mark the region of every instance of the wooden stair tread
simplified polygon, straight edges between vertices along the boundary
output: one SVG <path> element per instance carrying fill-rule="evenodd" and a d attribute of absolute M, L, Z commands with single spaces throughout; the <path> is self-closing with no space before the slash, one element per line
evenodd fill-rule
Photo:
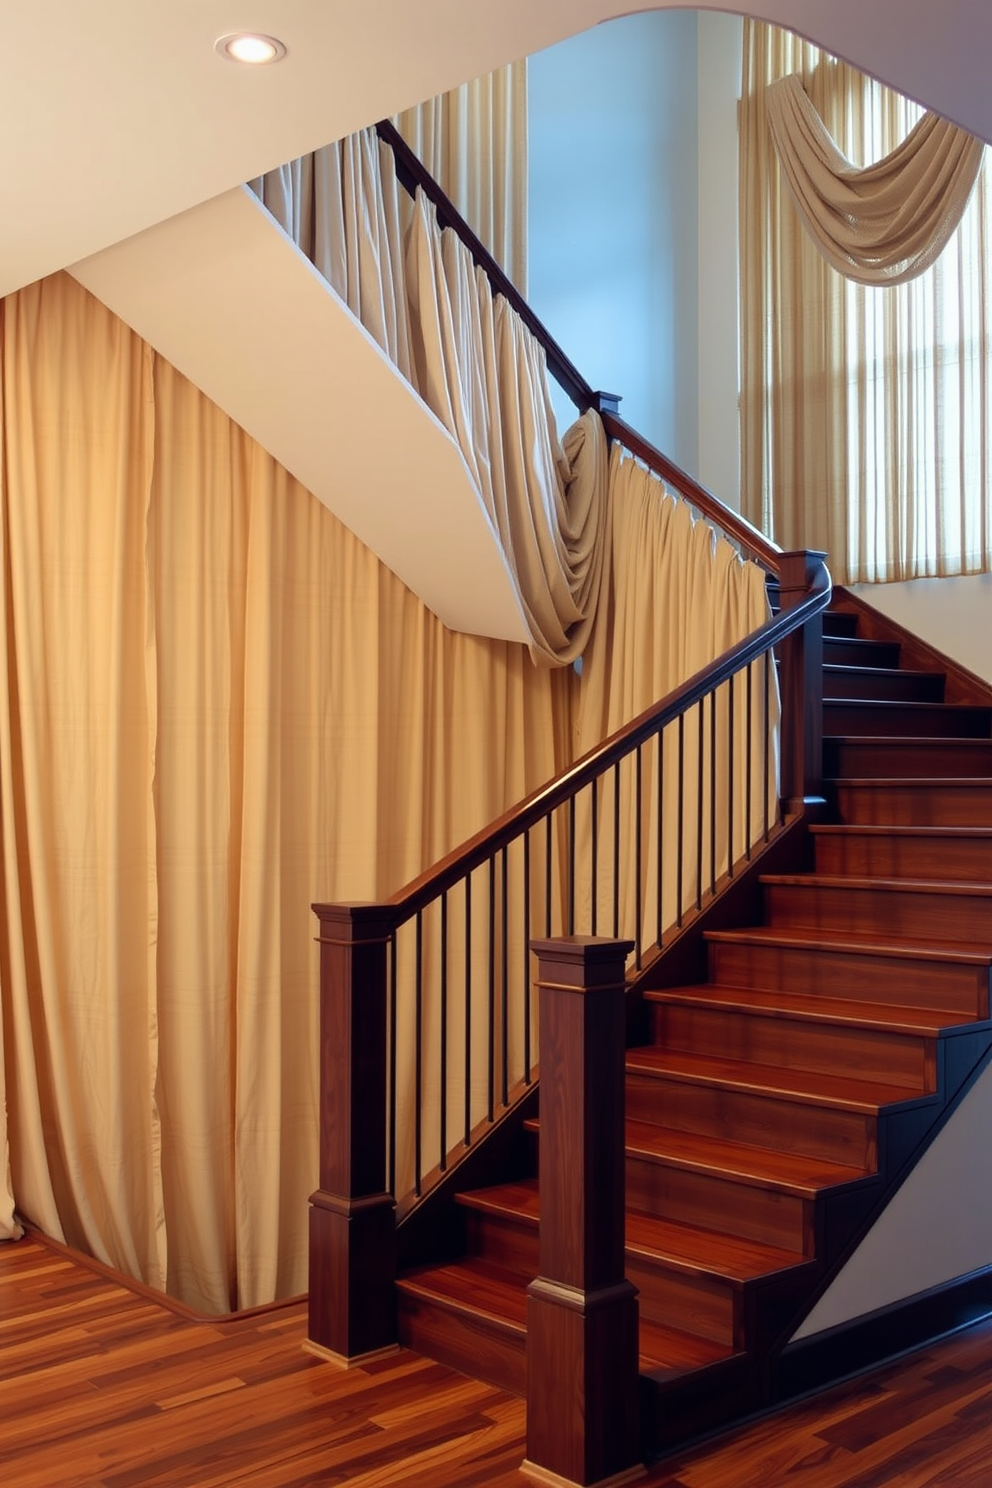
<path fill-rule="evenodd" d="M 754 1187 L 767 1188 L 805 1198 L 811 1198 L 824 1189 L 863 1183 L 874 1176 L 873 1171 L 804 1154 L 732 1142 L 725 1139 L 633 1120 L 626 1123 L 627 1152 L 648 1157 L 665 1165 L 731 1178 Z"/>
<path fill-rule="evenodd" d="M 885 667 L 828 661 L 824 661 L 823 666 L 824 673 L 836 674 L 841 673 L 851 673 L 863 677 L 876 677 L 880 680 L 893 678 L 926 679 L 942 676 L 944 674 L 930 671 L 897 667 Z"/>
<path fill-rule="evenodd" d="M 811 1023 L 837 1025 L 882 1031 L 938 1037 L 944 1028 L 975 1023 L 974 1017 L 967 1013 L 892 1004 L 873 1004 L 818 995 L 814 998 L 803 994 L 706 983 L 648 991 L 642 994 L 646 1001 L 661 1004 L 671 1003 L 738 1010 L 770 1017 L 784 1016 Z"/>
<path fill-rule="evenodd" d="M 471 1258 L 454 1265 L 425 1267 L 399 1278 L 396 1285 L 402 1292 L 484 1321 L 487 1326 L 525 1348 L 528 1277 Z M 657 1378 L 702 1368 L 735 1356 L 733 1347 L 640 1318 L 639 1323 L 639 1368 Z"/>
<path fill-rule="evenodd" d="M 741 1353 L 730 1345 L 724 1344 L 641 1318 L 639 1325 L 639 1367 L 641 1373 L 649 1375 L 658 1382 L 672 1376 L 681 1375 L 732 1359 L 742 1357 Z"/>
<path fill-rule="evenodd" d="M 794 1252 L 756 1241 L 714 1231 L 628 1208 L 625 1219 L 626 1251 L 660 1261 L 675 1269 L 718 1277 L 738 1286 L 784 1268 L 807 1263 Z M 539 1224 L 539 1185 L 536 1177 L 458 1194 L 458 1202 L 479 1212 L 511 1218 L 536 1231 Z"/>
<path fill-rule="evenodd" d="M 806 933 L 796 927 L 787 930 L 758 925 L 740 929 L 704 931 L 706 941 L 747 944 L 809 950 L 814 949 L 827 953 L 842 952 L 889 957 L 901 957 L 911 960 L 931 960 L 978 967 L 992 967 L 992 952 L 979 946 L 967 946 L 923 940 L 910 942 L 904 940 L 890 941 L 855 936 L 846 931 L 833 932 L 819 927 Z"/>
<path fill-rule="evenodd" d="M 469 1258 L 453 1263 L 419 1267 L 397 1278 L 397 1287 L 406 1294 L 441 1303 L 451 1310 L 492 1321 L 508 1334 L 516 1335 L 522 1342 L 526 1334 L 526 1287 L 530 1278 L 478 1258 Z"/>
<path fill-rule="evenodd" d="M 992 884 L 975 880 L 954 880 L 809 873 L 765 874 L 759 879 L 763 885 L 796 885 L 814 888 L 879 889 L 887 892 L 913 894 L 925 893 L 949 896 L 962 893 L 978 898 L 992 898 Z"/>
<path fill-rule="evenodd" d="M 905 838 L 916 837 L 933 840 L 944 838 L 967 840 L 978 839 L 992 840 L 992 827 L 985 826 L 923 825 L 906 824 L 894 825 L 833 823 L 828 824 L 812 823 L 808 829 L 815 836 L 852 836 L 856 835 Z"/>
<path fill-rule="evenodd" d="M 653 1045 L 627 1051 L 627 1072 L 661 1075 L 692 1083 L 715 1085 L 783 1100 L 875 1114 L 883 1107 L 920 1099 L 928 1100 L 905 1086 L 803 1070 L 760 1065 L 755 1063 L 666 1050 Z"/>
<path fill-rule="evenodd" d="M 848 788 L 852 787 L 875 790 L 898 788 L 910 788 L 929 791 L 935 787 L 973 790 L 977 788 L 987 788 L 992 782 L 992 776 L 915 776 L 841 777 L 825 777 L 824 786 Z"/>

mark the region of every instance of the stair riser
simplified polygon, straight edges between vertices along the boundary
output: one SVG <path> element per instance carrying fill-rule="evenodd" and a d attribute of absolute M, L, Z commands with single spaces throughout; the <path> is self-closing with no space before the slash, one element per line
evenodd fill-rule
<path fill-rule="evenodd" d="M 992 722 L 992 710 L 979 707 L 953 707 L 937 704 L 876 704 L 869 701 L 860 702 L 825 699 L 823 711 L 825 736 L 844 735 L 952 737 L 976 737 L 988 739 Z"/>
<path fill-rule="evenodd" d="M 684 1170 L 628 1154 L 626 1166 L 627 1204 L 654 1215 L 772 1245 L 804 1255 L 812 1254 L 813 1236 L 812 1205 L 802 1198 L 747 1184 L 717 1174 Z"/>
<path fill-rule="evenodd" d="M 442 1303 L 409 1296 L 399 1286 L 397 1299 L 398 1315 L 398 1339 L 401 1344 L 441 1363 L 521 1397 L 526 1395 L 526 1344 L 524 1336 L 504 1336 L 484 1318 L 467 1318 L 445 1307 Z"/>
<path fill-rule="evenodd" d="M 641 1316 L 718 1342 L 735 1343 L 735 1288 L 730 1281 L 669 1266 L 662 1259 L 627 1250 L 626 1275 L 638 1287 Z M 512 1215 L 469 1211 L 467 1217 L 467 1253 L 530 1278 L 539 1275 L 539 1232 L 535 1225 Z"/>
<path fill-rule="evenodd" d="M 761 1016 L 742 1011 L 662 1005 L 654 1008 L 654 1041 L 667 1049 L 689 1052 L 704 1052 L 713 1056 L 796 1070 L 830 1074 L 861 1075 L 904 1087 L 910 1092 L 921 1093 L 935 1089 L 935 1059 L 933 1041 L 913 1036 L 831 1025 L 822 1026 L 788 1018 Z"/>
<path fill-rule="evenodd" d="M 466 1249 L 469 1256 L 481 1258 L 495 1265 L 531 1278 L 539 1273 L 539 1233 L 536 1226 L 511 1214 L 501 1215 L 469 1210 L 466 1214 Z"/>
<path fill-rule="evenodd" d="M 881 741 L 836 738 L 824 740 L 824 773 L 829 778 L 845 777 L 859 779 L 894 778 L 938 778 L 952 776 L 971 778 L 992 776 L 992 743 L 982 740 L 956 740 L 951 744 L 931 743 L 924 739 L 894 739 Z"/>
<path fill-rule="evenodd" d="M 742 1346 L 741 1327 L 736 1314 L 734 1289 L 731 1283 L 717 1278 L 672 1271 L 652 1259 L 628 1252 L 625 1275 L 639 1290 L 639 1310 L 643 1318 L 721 1343 Z"/>
<path fill-rule="evenodd" d="M 843 637 L 831 637 L 824 635 L 823 658 L 825 664 L 890 669 L 898 667 L 900 648 L 898 643 L 875 642 Z"/>
<path fill-rule="evenodd" d="M 912 702 L 942 702 L 944 694 L 944 678 L 938 674 L 893 673 L 875 671 L 869 665 L 836 670 L 829 666 L 824 669 L 823 677 L 824 697 L 831 699 L 865 699 Z"/>
<path fill-rule="evenodd" d="M 816 930 L 847 931 L 853 936 L 937 940 L 957 944 L 988 944 L 992 949 L 992 901 L 986 895 L 963 892 L 934 893 L 887 890 L 880 886 L 865 888 L 819 885 L 778 884 L 765 886 L 766 920 L 773 927 L 783 929 L 806 928 Z"/>
<path fill-rule="evenodd" d="M 726 986 L 751 986 L 761 990 L 802 988 L 807 994 L 862 1001 L 881 1006 L 910 1006 L 961 1013 L 978 1018 L 988 1017 L 989 970 L 946 962 L 862 954 L 852 951 L 821 951 L 803 947 L 769 946 L 728 942 L 710 944 L 710 980 Z"/>
<path fill-rule="evenodd" d="M 934 782 L 924 787 L 894 784 L 881 786 L 876 783 L 864 786 L 839 783 L 836 788 L 836 801 L 841 822 L 852 825 L 964 826 L 992 826 L 992 782 L 987 786 L 968 786 Z"/>
<path fill-rule="evenodd" d="M 856 637 L 858 626 L 857 615 L 852 612 L 846 612 L 829 610 L 823 613 L 823 631 L 824 637 Z"/>
<path fill-rule="evenodd" d="M 686 1132 L 773 1150 L 821 1158 L 857 1168 L 873 1168 L 877 1155 L 877 1120 L 864 1113 L 813 1106 L 715 1086 L 628 1072 L 626 1087 L 628 1117 Z"/>
<path fill-rule="evenodd" d="M 815 852 L 816 872 L 824 874 L 859 876 L 926 878 L 951 881 L 992 882 L 992 840 L 864 835 L 817 835 Z"/>

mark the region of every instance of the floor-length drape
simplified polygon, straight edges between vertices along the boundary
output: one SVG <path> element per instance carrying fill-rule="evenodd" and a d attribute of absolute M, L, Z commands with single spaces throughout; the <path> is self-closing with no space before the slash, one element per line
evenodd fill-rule
<path fill-rule="evenodd" d="M 825 126 L 846 157 L 859 165 L 883 158 L 906 137 L 920 113 L 917 106 L 787 32 L 746 20 L 740 126 L 742 503 L 746 515 L 785 548 L 825 549 L 835 581 L 881 581 L 979 571 L 992 566 L 992 349 L 988 321 L 992 241 L 989 228 L 992 186 L 984 170 L 958 230 L 932 268 L 906 284 L 871 287 L 853 283 L 825 262 L 796 212 L 772 145 L 765 94 L 776 80 L 796 73 Z"/>
<path fill-rule="evenodd" d="M 450 633 L 328 512 L 219 411 L 66 275 L 12 295 L 3 304 L 0 746 L 3 923 L 0 970 L 12 1178 L 19 1208 L 44 1227 L 206 1310 L 248 1306 L 305 1288 L 307 1197 L 316 1180 L 316 977 L 311 902 L 382 898 L 559 769 L 568 759 L 573 672 L 535 669 L 524 647 Z"/>
<path fill-rule="evenodd" d="M 610 465 L 609 538 L 598 621 L 584 658 L 577 749 L 581 754 L 631 720 L 766 621 L 770 613 L 763 569 L 740 558 L 733 546 L 656 477 L 614 445 Z M 620 829 L 624 842 L 634 842 L 639 800 L 643 842 L 654 842 L 659 818 L 663 823 L 660 859 L 646 852 L 637 886 L 632 855 L 627 853 L 620 864 L 620 933 L 651 942 L 726 871 L 729 853 L 736 859 L 774 820 L 777 806 L 778 689 L 760 661 L 735 681 L 732 712 L 726 683 L 712 704 L 665 728 L 661 761 L 656 740 L 642 750 L 640 787 L 635 790 L 631 772 L 621 778 L 619 792 Z M 599 838 L 607 857 L 617 808 L 607 780 L 599 796 Z M 599 883 L 599 925 L 610 924 L 613 881 L 607 873 Z M 644 908 L 638 925 L 636 904 Z"/>

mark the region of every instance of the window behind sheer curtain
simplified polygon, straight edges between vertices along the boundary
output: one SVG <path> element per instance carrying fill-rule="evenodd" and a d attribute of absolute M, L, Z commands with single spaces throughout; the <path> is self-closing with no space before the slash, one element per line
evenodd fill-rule
<path fill-rule="evenodd" d="M 899 579 L 980 571 L 992 567 L 992 383 L 985 303 L 989 270 L 989 177 L 984 170 L 958 231 L 932 269 L 905 285 L 869 288 L 845 279 L 824 261 L 802 227 L 779 171 L 765 119 L 763 90 L 779 77 L 795 71 L 841 150 L 858 166 L 882 158 L 904 138 L 922 113 L 918 106 L 790 34 L 759 23 L 745 23 L 744 72 L 741 109 L 742 467 L 744 511 L 784 546 L 826 549 L 835 579 L 846 581 Z"/>

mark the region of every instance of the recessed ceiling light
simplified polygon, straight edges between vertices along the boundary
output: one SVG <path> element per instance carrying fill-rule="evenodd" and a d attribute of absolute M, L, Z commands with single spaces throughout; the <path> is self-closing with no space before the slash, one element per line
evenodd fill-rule
<path fill-rule="evenodd" d="M 235 33 L 223 36 L 216 41 L 215 48 L 220 54 L 229 60 L 251 65 L 262 65 L 280 60 L 286 55 L 286 46 L 276 38 L 257 33 Z"/>

